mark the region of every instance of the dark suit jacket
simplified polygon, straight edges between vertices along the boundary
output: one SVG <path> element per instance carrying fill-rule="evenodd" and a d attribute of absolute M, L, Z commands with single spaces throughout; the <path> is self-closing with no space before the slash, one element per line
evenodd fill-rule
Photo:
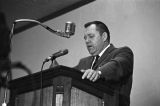
<path fill-rule="evenodd" d="M 126 47 L 116 48 L 111 44 L 110 46 L 99 59 L 95 66 L 92 68 L 95 70 L 100 70 L 102 73 L 101 78 L 103 78 L 108 84 L 114 88 L 115 93 L 118 93 L 119 97 L 119 101 L 117 101 L 119 105 L 120 106 L 129 106 L 130 104 L 130 95 L 132 84 L 133 63 L 133 53 L 130 48 Z M 83 69 L 89 69 L 91 66 L 93 60 L 93 56 L 91 56 L 81 59 L 79 63 L 75 68 L 80 70 Z"/>

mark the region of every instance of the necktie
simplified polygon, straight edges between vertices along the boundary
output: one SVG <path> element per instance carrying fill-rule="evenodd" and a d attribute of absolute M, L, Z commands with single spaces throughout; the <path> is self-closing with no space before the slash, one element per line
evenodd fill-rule
<path fill-rule="evenodd" d="M 94 58 L 91 68 L 92 69 L 98 61 L 99 55 L 95 55 L 97 56 L 94 56 Z"/>

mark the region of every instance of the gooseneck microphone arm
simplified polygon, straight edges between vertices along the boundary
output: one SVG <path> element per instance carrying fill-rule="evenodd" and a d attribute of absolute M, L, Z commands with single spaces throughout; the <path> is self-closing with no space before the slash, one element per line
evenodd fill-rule
<path fill-rule="evenodd" d="M 36 20 L 30 19 L 17 19 L 19 20 L 15 20 L 13 24 L 12 30 L 11 30 L 13 34 L 13 28 L 14 30 L 13 26 L 14 27 L 16 23 L 21 22 L 31 22 L 36 23 L 44 28 L 52 33 L 62 37 L 69 38 L 70 38 L 70 35 L 66 33 L 61 31 L 62 30 L 55 30 L 44 24 Z"/>

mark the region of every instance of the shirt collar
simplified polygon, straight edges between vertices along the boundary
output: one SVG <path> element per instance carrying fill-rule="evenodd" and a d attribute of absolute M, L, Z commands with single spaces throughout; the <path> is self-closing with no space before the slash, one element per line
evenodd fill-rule
<path fill-rule="evenodd" d="M 106 49 L 110 47 L 110 44 L 102 50 L 99 55 L 101 57 L 106 50 Z"/>

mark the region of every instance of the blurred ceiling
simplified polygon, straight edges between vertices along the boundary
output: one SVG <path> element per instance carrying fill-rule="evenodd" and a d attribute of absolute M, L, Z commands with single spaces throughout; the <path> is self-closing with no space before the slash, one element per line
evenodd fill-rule
<path fill-rule="evenodd" d="M 21 19 L 25 18 L 28 19 L 32 19 L 37 20 L 41 22 L 45 22 L 46 21 L 54 18 L 70 11 L 84 5 L 93 1 L 95 0 L 0 0 L 0 10 L 5 13 L 7 23 L 10 28 L 11 28 L 13 22 L 17 19 Z M 33 26 L 35 25 L 33 24 L 24 23 L 22 24 L 16 25 L 16 32 L 20 32 L 24 30 Z"/>

